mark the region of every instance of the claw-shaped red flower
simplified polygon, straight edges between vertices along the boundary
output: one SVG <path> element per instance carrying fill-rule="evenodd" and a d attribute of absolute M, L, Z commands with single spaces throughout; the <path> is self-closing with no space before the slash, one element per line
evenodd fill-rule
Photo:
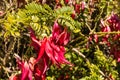
<path fill-rule="evenodd" d="M 65 52 L 65 50 L 64 46 L 69 42 L 70 38 L 70 34 L 68 33 L 66 27 L 64 30 L 59 26 L 57 22 L 55 22 L 53 27 L 52 36 L 49 38 L 45 38 L 42 40 L 37 39 L 33 30 L 31 29 L 33 28 L 28 29 L 30 30 L 30 36 L 32 41 L 31 45 L 33 46 L 37 53 L 38 53 L 36 58 L 30 58 L 29 62 L 25 61 L 22 61 L 18 58 L 16 58 L 18 64 L 21 70 L 21 75 L 20 73 L 19 78 L 15 78 L 19 76 L 17 76 L 13 77 L 17 80 L 21 79 L 22 80 L 32 80 L 32 75 L 33 75 L 35 80 L 45 80 L 46 76 L 46 72 L 50 65 L 49 62 L 52 62 L 52 64 L 56 64 L 59 68 L 60 66 L 60 64 L 70 64 L 70 62 L 66 60 L 64 56 Z M 12 77 L 11 80 L 14 80 Z"/>
<path fill-rule="evenodd" d="M 37 40 L 35 36 L 34 31 L 31 29 L 30 28 L 32 43 L 32 45 L 37 51 L 39 48 L 38 57 L 36 60 L 37 62 L 43 57 L 41 56 L 45 57 L 44 53 L 45 55 L 46 53 L 46 55 L 50 60 L 51 62 L 52 60 L 52 63 L 57 65 L 60 66 L 60 64 L 67 63 L 65 64 L 69 64 L 71 63 L 67 61 L 64 56 L 65 50 L 64 46 L 69 42 L 70 38 L 70 34 L 68 33 L 66 28 L 63 30 L 61 26 L 58 25 L 57 21 L 55 21 L 53 27 L 52 35 L 51 37 L 47 39 L 48 38 L 45 38 L 41 41 Z"/>
<path fill-rule="evenodd" d="M 46 44 L 46 48 L 45 49 L 46 53 L 48 56 L 52 61 L 52 63 L 57 65 L 60 66 L 60 64 L 69 64 L 71 63 L 67 61 L 64 56 L 65 50 L 64 46 L 69 42 L 70 38 L 70 34 L 68 33 L 66 27 L 64 30 L 59 26 L 57 22 L 55 22 L 53 26 L 52 36 L 49 38 Z"/>
<path fill-rule="evenodd" d="M 21 71 L 21 74 L 15 75 L 11 77 L 10 76 L 10 80 L 32 80 L 32 72 L 29 66 L 29 63 L 27 61 L 23 61 L 21 60 L 17 57 L 16 56 L 16 60 Z"/>

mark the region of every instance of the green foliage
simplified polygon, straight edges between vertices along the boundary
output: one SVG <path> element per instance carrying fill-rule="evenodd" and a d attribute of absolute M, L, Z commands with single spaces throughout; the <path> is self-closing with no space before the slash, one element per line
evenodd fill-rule
<path fill-rule="evenodd" d="M 111 77 L 116 80 L 120 80 L 120 76 L 119 78 L 120 72 L 120 64 L 115 60 L 113 55 L 110 54 L 110 47 L 105 48 L 107 45 L 102 44 L 102 38 L 105 34 L 103 33 L 99 34 L 101 27 L 100 20 L 102 19 L 106 19 L 112 12 L 116 13 L 120 13 L 120 9 L 119 7 L 120 2 L 119 1 L 107 0 L 94 1 L 86 0 L 85 9 L 79 13 L 75 13 L 75 18 L 70 17 L 75 11 L 74 2 L 71 4 L 67 4 L 63 1 L 65 0 L 60 0 L 59 4 L 55 4 L 55 1 L 53 0 L 49 3 L 45 4 L 38 3 L 37 0 L 27 4 L 20 8 L 16 8 L 15 5 L 10 6 L 7 6 L 8 8 L 2 17 L 0 14 L 0 68 L 0 79 L 2 80 L 7 79 L 14 73 L 18 73 L 16 68 L 15 58 L 14 60 L 13 54 L 19 54 L 23 59 L 24 57 L 27 61 L 31 55 L 36 57 L 35 51 L 29 46 L 31 42 L 29 35 L 29 30 L 30 26 L 34 31 L 37 36 L 37 38 L 42 39 L 51 35 L 52 29 L 52 27 L 55 21 L 58 21 L 59 25 L 60 25 L 64 28 L 65 27 L 68 29 L 71 34 L 71 39 L 67 46 L 66 47 L 66 52 L 65 56 L 70 62 L 74 64 L 73 68 L 67 65 L 62 65 L 61 68 L 57 68 L 55 65 L 51 66 L 47 73 L 47 80 L 112 80 Z M 94 35 L 94 34 L 98 34 L 99 38 L 98 42 L 95 42 Z M 81 3 L 79 0 L 75 2 Z M 59 7 L 61 8 L 56 8 Z"/>
<path fill-rule="evenodd" d="M 15 15 L 14 17 L 15 14 L 10 15 L 9 13 L 7 19 L 4 23 L 4 27 L 6 32 L 5 31 L 4 37 L 6 37 L 10 35 L 15 36 L 13 37 L 17 36 L 21 36 L 20 35 L 18 28 L 20 27 L 16 24 L 16 19 L 15 21 L 16 17 Z"/>
<path fill-rule="evenodd" d="M 31 3 L 25 6 L 25 9 L 19 9 L 17 13 L 13 14 L 8 14 L 8 19 L 10 19 L 6 21 L 9 21 L 5 23 L 6 29 L 6 30 L 10 30 L 12 31 L 7 31 L 5 35 L 6 36 L 9 34 L 7 33 L 11 33 L 13 37 L 16 33 L 15 31 L 17 31 L 17 35 L 19 35 L 19 31 L 16 29 L 20 28 L 17 26 L 21 26 L 24 30 L 25 29 L 30 26 L 31 27 L 33 28 L 38 36 L 41 37 L 40 35 L 43 33 L 42 37 L 43 37 L 50 34 L 50 27 L 53 25 L 54 21 L 54 20 L 58 19 L 59 24 L 65 26 L 66 26 L 72 30 L 73 32 L 77 32 L 80 31 L 80 23 L 78 21 L 74 21 L 71 17 L 72 16 L 70 16 L 73 10 L 74 9 L 68 6 L 63 6 L 63 7 L 59 9 L 53 10 L 47 5 L 46 4 L 42 5 L 37 4 L 33 2 L 34 3 Z M 12 26 L 13 25 L 17 27 L 13 27 L 13 28 L 9 26 Z M 11 15 L 17 15 L 15 16 L 11 17 L 13 16 Z M 8 25 L 9 24 L 11 25 Z"/>

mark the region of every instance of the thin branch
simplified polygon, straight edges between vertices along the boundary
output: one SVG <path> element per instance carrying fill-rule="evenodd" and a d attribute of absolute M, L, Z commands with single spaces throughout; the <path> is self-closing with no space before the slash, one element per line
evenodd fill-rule
<path fill-rule="evenodd" d="M 88 28 L 90 31 L 91 33 L 92 31 L 92 30 L 88 24 L 86 23 L 85 23 Z"/>
<path fill-rule="evenodd" d="M 87 56 L 84 55 L 79 51 L 75 48 L 72 48 L 73 51 L 79 54 L 79 56 L 80 56 L 86 60 L 86 61 L 90 61 L 85 57 Z"/>
<path fill-rule="evenodd" d="M 114 31 L 112 32 L 96 32 L 96 34 L 120 34 L 120 31 Z"/>

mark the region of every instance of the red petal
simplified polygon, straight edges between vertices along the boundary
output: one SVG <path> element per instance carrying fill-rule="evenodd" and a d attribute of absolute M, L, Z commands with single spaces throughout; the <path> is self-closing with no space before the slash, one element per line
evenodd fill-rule
<path fill-rule="evenodd" d="M 70 39 L 70 34 L 68 33 L 67 32 L 65 28 L 64 30 L 58 37 L 56 43 L 60 44 L 61 45 L 66 45 Z"/>
<path fill-rule="evenodd" d="M 51 46 L 49 45 L 51 44 L 49 39 L 46 43 L 46 48 L 45 49 L 46 53 L 50 59 L 51 59 L 53 64 L 56 63 L 56 62 L 53 56 L 53 50 Z"/>
<path fill-rule="evenodd" d="M 48 66 L 49 59 L 48 58 L 46 54 L 45 54 L 43 58 L 44 64 L 44 69 L 42 74 L 45 74 L 47 70 Z"/>
<path fill-rule="evenodd" d="M 47 40 L 47 38 L 44 38 L 43 42 L 42 43 L 39 51 L 38 56 L 36 60 L 37 63 L 43 55 L 45 51 L 46 44 Z"/>
<path fill-rule="evenodd" d="M 65 0 L 65 3 L 68 4 L 69 2 L 69 0 Z"/>
<path fill-rule="evenodd" d="M 61 33 L 61 29 L 57 22 L 55 20 L 53 27 L 52 37 L 53 39 L 57 39 L 58 35 Z"/>
<path fill-rule="evenodd" d="M 32 80 L 32 72 L 29 68 L 29 72 L 28 76 L 29 80 Z"/>
<path fill-rule="evenodd" d="M 37 51 L 41 45 L 42 44 L 38 41 L 32 28 L 28 29 L 30 30 L 30 36 L 32 41 L 32 45 Z"/>
<path fill-rule="evenodd" d="M 23 68 L 22 69 L 22 73 L 21 80 L 26 80 L 28 78 L 29 70 L 29 66 L 27 62 L 25 62 Z"/>
<path fill-rule="evenodd" d="M 59 68 L 60 66 L 60 64 L 61 60 L 59 55 L 57 54 L 59 53 L 54 50 L 54 57 L 56 61 L 56 64 Z"/>
<path fill-rule="evenodd" d="M 55 45 L 54 41 L 53 43 L 52 41 L 50 45 L 52 49 L 53 48 L 54 51 L 55 49 L 58 53 L 60 50 L 59 45 Z"/>
<path fill-rule="evenodd" d="M 76 13 L 80 13 L 80 4 L 75 4 L 75 11 Z"/>

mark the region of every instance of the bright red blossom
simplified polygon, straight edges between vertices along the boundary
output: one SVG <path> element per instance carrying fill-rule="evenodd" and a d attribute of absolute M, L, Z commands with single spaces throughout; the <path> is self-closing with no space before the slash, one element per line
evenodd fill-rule
<path fill-rule="evenodd" d="M 16 60 L 21 71 L 21 74 L 20 74 L 10 77 L 10 80 L 32 80 L 32 72 L 29 66 L 29 63 L 27 61 L 23 61 L 21 60 L 17 57 L 16 56 Z"/>
<path fill-rule="evenodd" d="M 65 50 L 64 45 L 66 45 L 70 39 L 70 35 L 65 28 L 63 31 L 62 28 L 57 24 L 59 23 L 55 22 L 53 28 L 52 36 L 49 38 L 46 44 L 46 46 L 45 50 L 47 54 L 52 61 L 52 63 L 58 65 L 59 66 L 61 64 L 65 64 L 63 63 L 69 64 L 71 63 L 67 61 L 64 56 Z"/>
<path fill-rule="evenodd" d="M 75 12 L 71 14 L 72 19 L 75 19 L 76 16 Z"/>
<path fill-rule="evenodd" d="M 69 2 L 69 0 L 65 0 L 65 3 L 68 4 Z"/>
<path fill-rule="evenodd" d="M 80 13 L 80 4 L 75 4 L 75 11 L 76 13 Z"/>
<path fill-rule="evenodd" d="M 37 39 L 34 32 L 30 27 L 29 31 L 30 29 L 30 33 L 31 41 L 32 41 L 31 46 L 33 46 L 37 53 L 37 57 L 35 58 L 32 57 L 28 62 L 26 61 L 22 61 L 18 59 L 16 59 L 20 69 L 21 69 L 21 75 L 20 73 L 21 78 L 19 79 L 24 80 L 32 80 L 32 75 L 33 75 L 35 80 L 45 80 L 46 76 L 46 72 L 49 67 L 51 64 L 48 63 L 52 62 L 52 64 L 56 64 L 59 68 L 60 66 L 60 64 L 69 64 L 71 63 L 67 61 L 64 56 L 65 52 L 65 50 L 64 46 L 69 42 L 70 38 L 70 34 L 68 33 L 66 27 L 65 29 L 61 29 L 63 28 L 57 24 L 56 20 L 53 26 L 52 36 L 48 38 L 45 38 L 42 40 Z M 13 78 L 10 80 L 14 80 Z M 16 80 L 18 80 L 17 77 Z M 16 77 L 15 75 L 14 78 Z"/>
<path fill-rule="evenodd" d="M 70 64 L 65 58 L 64 55 L 65 51 L 64 47 L 68 42 L 70 39 L 70 35 L 67 31 L 67 29 L 64 29 L 64 30 L 59 26 L 57 22 L 55 22 L 53 26 L 52 36 L 51 37 L 47 39 L 48 38 L 44 38 L 43 41 L 41 41 L 37 40 L 33 32 L 35 31 L 31 30 L 30 29 L 31 33 L 31 37 L 32 41 L 33 44 L 37 44 L 38 45 L 32 45 L 38 52 L 37 47 L 40 51 L 38 54 L 37 62 L 38 61 L 39 61 L 44 54 L 46 54 L 52 62 L 54 64 L 58 65 L 58 67 L 61 63 L 65 63 Z M 41 44 L 41 49 L 40 47 Z"/>
<path fill-rule="evenodd" d="M 84 11 L 85 7 L 85 2 L 84 1 L 79 4 L 75 3 L 74 8 L 75 8 L 75 12 L 79 14 L 81 10 Z"/>

